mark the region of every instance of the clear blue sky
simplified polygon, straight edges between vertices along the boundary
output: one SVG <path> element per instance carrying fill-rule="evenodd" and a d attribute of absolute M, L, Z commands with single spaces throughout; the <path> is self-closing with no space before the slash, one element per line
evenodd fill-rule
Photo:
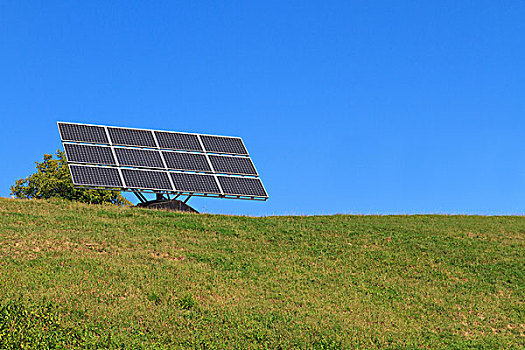
<path fill-rule="evenodd" d="M 525 1 L 506 1 L 168 1 L 155 3 L 130 1 L 36 2 L 4 1 L 0 3 L 0 145 L 4 162 L 0 175 L 0 196 L 9 196 L 9 187 L 18 178 L 30 175 L 43 155 L 61 148 L 56 120 L 146 128 L 242 136 L 271 197 L 267 202 L 206 199 L 191 199 L 190 204 L 206 212 L 259 215 L 288 214 L 376 213 L 525 214 Z"/>

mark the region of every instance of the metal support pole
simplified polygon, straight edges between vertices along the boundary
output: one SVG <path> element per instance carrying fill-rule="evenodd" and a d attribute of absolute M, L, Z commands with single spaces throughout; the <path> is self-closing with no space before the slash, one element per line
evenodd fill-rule
<path fill-rule="evenodd" d="M 143 203 L 147 202 L 147 200 L 143 194 L 139 192 L 133 191 L 133 192 L 139 200 L 142 204 Z"/>

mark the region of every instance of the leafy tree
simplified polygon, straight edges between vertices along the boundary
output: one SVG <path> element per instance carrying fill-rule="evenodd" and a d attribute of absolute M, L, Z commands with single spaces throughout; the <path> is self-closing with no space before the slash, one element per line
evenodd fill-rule
<path fill-rule="evenodd" d="M 15 184 L 11 187 L 11 194 L 18 198 L 23 198 L 28 199 L 35 198 L 39 199 L 56 198 L 62 198 L 75 201 L 97 204 L 104 203 L 108 203 L 120 205 L 127 205 L 132 204 L 117 191 L 74 188 L 68 167 L 65 153 L 57 149 L 56 155 L 57 159 L 53 159 L 53 155 L 45 153 L 43 162 L 36 162 L 37 172 L 26 178 L 17 180 Z"/>

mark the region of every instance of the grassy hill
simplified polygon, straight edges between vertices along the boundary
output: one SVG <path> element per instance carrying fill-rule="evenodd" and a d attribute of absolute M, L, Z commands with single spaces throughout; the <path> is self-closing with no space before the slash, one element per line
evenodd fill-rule
<path fill-rule="evenodd" d="M 29 201 L 0 199 L 0 348 L 17 348 L 22 344 L 29 348 L 95 348 L 156 349 L 186 348 L 213 349 L 305 348 L 318 349 L 361 348 L 522 348 L 525 344 L 525 217 L 433 216 L 352 216 L 270 217 L 260 218 L 212 215 L 181 214 L 162 211 L 89 205 L 59 201 Z"/>

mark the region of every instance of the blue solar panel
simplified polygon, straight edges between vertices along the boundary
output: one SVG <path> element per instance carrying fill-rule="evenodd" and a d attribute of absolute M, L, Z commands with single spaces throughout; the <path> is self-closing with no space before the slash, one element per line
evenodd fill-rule
<path fill-rule="evenodd" d="M 104 167 L 88 166 L 70 165 L 70 169 L 72 177 L 73 184 L 78 185 L 97 187 L 101 187 L 118 188 L 123 187 L 118 171 L 118 169 L 114 168 Z"/>
<path fill-rule="evenodd" d="M 62 141 L 70 141 L 92 143 L 105 144 L 109 143 L 105 132 L 104 127 L 98 126 L 77 124 L 71 123 L 58 123 L 59 130 L 61 137 Z"/>
<path fill-rule="evenodd" d="M 236 154 L 241 155 L 248 155 L 247 151 L 243 144 L 242 140 L 239 138 L 218 136 L 200 135 L 204 147 L 207 152 L 216 153 Z"/>
<path fill-rule="evenodd" d="M 171 177 L 174 185 L 177 191 L 184 192 L 195 192 L 213 194 L 220 194 L 220 190 L 217 184 L 213 175 L 198 174 L 182 173 L 178 173 L 170 172 Z"/>
<path fill-rule="evenodd" d="M 114 150 L 120 165 L 122 166 L 139 167 L 160 168 L 164 168 L 164 167 L 159 151 L 153 150 L 139 149 L 127 148 L 115 147 Z"/>
<path fill-rule="evenodd" d="M 59 122 L 58 127 L 67 157 L 74 185 L 84 187 L 120 188 L 129 191 L 159 191 L 178 194 L 182 193 L 196 195 L 211 195 L 222 197 L 266 200 L 268 196 L 241 138 L 233 137 L 138 129 Z"/>
<path fill-rule="evenodd" d="M 135 146 L 139 147 L 143 147 L 156 148 L 156 144 L 151 130 L 141 130 L 124 128 L 120 128 L 108 127 L 108 131 L 112 142 L 115 145 Z"/>
<path fill-rule="evenodd" d="M 206 158 L 204 154 L 191 153 L 175 152 L 164 151 L 162 152 L 168 168 L 176 170 L 183 170 L 201 172 L 211 172 L 211 169 Z"/>
<path fill-rule="evenodd" d="M 220 173 L 232 174 L 249 175 L 257 175 L 255 168 L 250 158 L 246 157 L 218 156 L 220 155 L 209 155 L 210 160 L 215 172 Z"/>
<path fill-rule="evenodd" d="M 102 146 L 89 145 L 79 144 L 64 144 L 64 149 L 65 149 L 68 162 L 73 163 L 84 163 L 106 165 L 117 165 L 114 158 L 110 147 Z"/>
<path fill-rule="evenodd" d="M 160 148 L 176 150 L 198 151 L 202 152 L 203 150 L 201 146 L 197 135 L 193 134 L 176 133 L 172 132 L 167 132 L 155 131 L 155 135 L 159 144 Z"/>
<path fill-rule="evenodd" d="M 225 194 L 234 195 L 246 196 L 261 197 L 267 197 L 267 194 L 262 184 L 261 180 L 257 178 L 235 177 L 221 176 L 217 176 L 218 179 Z"/>
<path fill-rule="evenodd" d="M 167 190 L 172 191 L 173 189 L 171 186 L 167 173 L 162 171 L 141 170 L 133 169 L 127 169 L 125 168 L 121 170 L 125 182 L 128 188 L 134 188 L 144 189 L 161 190 Z"/>

